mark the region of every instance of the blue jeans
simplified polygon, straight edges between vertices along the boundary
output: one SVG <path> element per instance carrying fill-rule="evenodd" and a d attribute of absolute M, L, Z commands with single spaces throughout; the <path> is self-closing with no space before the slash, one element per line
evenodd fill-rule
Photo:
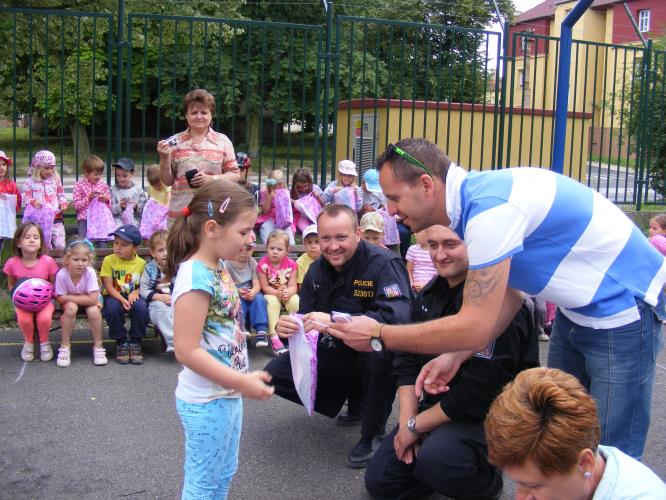
<path fill-rule="evenodd" d="M 207 403 L 188 403 L 176 398 L 176 407 L 184 430 L 185 442 L 184 481 L 181 500 L 226 499 L 231 481 L 237 469 L 239 447 L 242 423 L 242 398 L 238 398 L 220 398 Z"/>
<path fill-rule="evenodd" d="M 252 302 L 241 298 L 242 316 L 244 324 L 247 324 L 247 318 L 249 313 L 249 323 L 256 332 L 266 332 L 268 329 L 268 321 L 266 301 L 262 293 L 258 292 Z M 249 331 L 249 328 L 245 327 L 245 329 Z"/>
<path fill-rule="evenodd" d="M 109 337 L 121 343 L 126 341 L 128 332 L 125 326 L 125 314 L 129 314 L 130 324 L 129 337 L 132 342 L 140 342 L 145 337 L 149 318 L 148 306 L 144 299 L 140 297 L 133 303 L 129 311 L 125 311 L 120 301 L 107 295 L 104 299 L 102 314 L 109 327 Z"/>
<path fill-rule="evenodd" d="M 621 327 L 609 329 L 595 329 L 581 326 L 572 322 L 558 310 L 552 331 L 547 366 L 561 369 L 577 377 L 596 401 L 598 416 L 601 427 L 601 444 L 614 446 L 636 459 L 641 460 L 649 425 L 655 374 L 656 359 L 662 347 L 662 323 L 650 306 L 642 300 L 636 302 L 642 319 Z M 663 301 L 658 306 L 663 309 Z"/>

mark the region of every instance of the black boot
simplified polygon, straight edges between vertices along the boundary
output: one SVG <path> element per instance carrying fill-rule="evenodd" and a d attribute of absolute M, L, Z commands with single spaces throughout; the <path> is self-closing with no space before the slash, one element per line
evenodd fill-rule
<path fill-rule="evenodd" d="M 362 437 L 356 445 L 351 451 L 347 458 L 347 466 L 351 468 L 360 469 L 367 467 L 370 460 L 380 445 L 385 436 L 385 433 L 379 436 L 369 437 Z"/>
<path fill-rule="evenodd" d="M 349 397 L 347 405 L 347 409 L 339 414 L 336 420 L 336 425 L 344 427 L 349 427 L 361 425 L 362 421 L 362 403 L 360 397 Z"/>

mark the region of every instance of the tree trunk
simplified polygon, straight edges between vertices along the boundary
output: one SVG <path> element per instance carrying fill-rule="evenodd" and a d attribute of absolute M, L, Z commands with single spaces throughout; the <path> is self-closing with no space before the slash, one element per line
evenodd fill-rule
<path fill-rule="evenodd" d="M 72 122 L 69 125 L 72 141 L 72 149 L 75 156 L 75 165 L 71 165 L 74 169 L 83 162 L 83 161 L 90 153 L 90 145 L 86 127 L 80 123 Z M 78 149 L 78 157 L 77 154 L 77 147 Z"/>
<path fill-rule="evenodd" d="M 249 121 L 248 154 L 254 158 L 258 156 L 261 141 L 260 136 L 260 117 L 258 113 L 253 113 L 245 118 Z"/>

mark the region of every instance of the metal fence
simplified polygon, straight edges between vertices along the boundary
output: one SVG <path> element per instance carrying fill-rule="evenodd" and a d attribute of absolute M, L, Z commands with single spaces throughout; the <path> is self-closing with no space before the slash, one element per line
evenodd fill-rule
<path fill-rule="evenodd" d="M 22 177 L 31 156 L 37 149 L 50 148 L 60 158 L 60 173 L 77 179 L 82 159 L 91 151 L 111 163 L 115 157 L 130 155 L 142 168 L 156 161 L 155 144 L 159 139 L 186 128 L 181 109 L 183 96 L 192 88 L 205 87 L 217 97 L 213 127 L 229 136 L 236 148 L 254 155 L 253 169 L 260 179 L 272 168 L 282 168 L 288 176 L 296 167 L 310 167 L 319 185 L 334 177 L 336 160 L 352 157 L 362 169 L 370 168 L 389 142 L 408 136 L 425 136 L 445 150 L 453 160 L 467 168 L 486 169 L 533 165 L 549 168 L 552 149 L 558 38 L 523 33 L 504 37 L 502 33 L 438 25 L 338 16 L 329 28 L 325 26 L 129 13 L 119 24 L 112 15 L 49 10 L 0 8 L 0 22 L 8 36 L 7 57 L 0 59 L 0 116 L 9 118 L 9 128 L 0 129 L 0 145 L 14 158 L 13 177 Z M 663 81 L 666 53 L 653 48 L 575 41 L 573 46 L 565 172 L 620 204 L 663 203 L 666 148 L 664 136 L 666 100 Z"/>

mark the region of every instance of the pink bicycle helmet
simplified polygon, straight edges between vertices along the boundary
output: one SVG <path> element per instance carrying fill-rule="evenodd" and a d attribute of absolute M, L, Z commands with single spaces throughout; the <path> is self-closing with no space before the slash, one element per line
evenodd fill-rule
<path fill-rule="evenodd" d="M 54 292 L 54 286 L 50 282 L 37 278 L 24 278 L 17 282 L 12 291 L 12 301 L 16 307 L 24 310 L 33 312 L 38 311 L 47 305 L 53 296 Z"/>

